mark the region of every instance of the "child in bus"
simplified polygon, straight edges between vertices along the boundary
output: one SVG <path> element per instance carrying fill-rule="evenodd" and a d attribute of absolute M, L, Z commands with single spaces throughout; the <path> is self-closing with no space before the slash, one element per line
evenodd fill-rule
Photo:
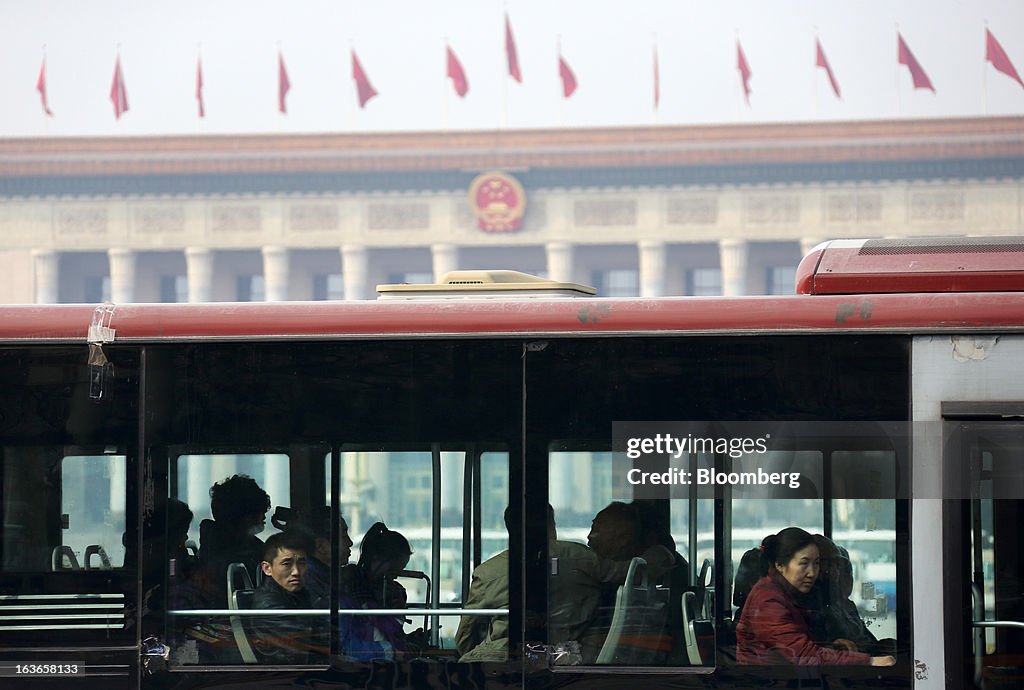
<path fill-rule="evenodd" d="M 260 566 L 265 577 L 253 596 L 253 609 L 296 610 L 313 608 L 309 593 L 305 586 L 309 543 L 308 537 L 300 532 L 291 530 L 272 535 L 267 541 Z M 252 635 L 253 647 L 261 661 L 269 663 L 294 664 L 309 663 L 327 654 L 326 631 L 322 619 L 316 617 L 282 616 L 254 617 L 249 625 Z"/>
<path fill-rule="evenodd" d="M 399 532 L 388 529 L 383 522 L 376 522 L 368 531 L 361 542 L 358 563 L 341 568 L 339 609 L 388 609 L 405 608 L 407 604 L 406 591 L 396 579 L 407 566 L 412 553 L 408 540 Z M 407 636 L 404 630 L 405 617 L 389 615 L 354 616 L 341 614 L 339 618 L 339 648 L 342 654 L 357 660 L 390 660 L 417 655 L 425 642 L 425 634 L 422 630 Z"/>
<path fill-rule="evenodd" d="M 736 631 L 737 639 L 737 663 L 765 665 L 784 664 L 810 665 L 814 664 L 891 666 L 896 662 L 893 656 L 871 656 L 866 653 L 818 645 L 812 638 L 812 625 L 816 603 L 812 593 L 820 568 L 820 552 L 813 536 L 800 528 L 790 527 L 768 537 L 762 542 L 761 577 L 746 598 Z"/>

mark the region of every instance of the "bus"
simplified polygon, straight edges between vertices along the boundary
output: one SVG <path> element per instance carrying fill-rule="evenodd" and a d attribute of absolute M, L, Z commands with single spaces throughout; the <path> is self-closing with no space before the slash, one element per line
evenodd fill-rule
<path fill-rule="evenodd" d="M 249 687 L 383 688 L 672 687 L 1012 688 L 1024 683 L 1024 305 L 1024 238 L 918 238 L 825 242 L 806 256 L 797 270 L 796 295 L 763 297 L 601 298 L 585 287 L 501 273 L 456 276 L 439 286 L 383 286 L 374 302 L 43 305 L 0 307 L 0 683 L 9 688 L 162 689 Z M 357 560 L 363 535 L 378 521 L 405 535 L 414 553 L 399 577 L 409 598 L 403 609 L 352 609 L 339 604 L 341 556 L 332 550 L 329 607 L 276 612 L 323 623 L 325 649 L 306 663 L 269 663 L 253 653 L 247 594 L 260 585 L 235 569 L 213 573 L 228 594 L 194 597 L 212 486 L 234 475 L 249 475 L 268 495 L 270 524 L 329 508 L 336 544 L 345 518 Z M 855 611 L 896 658 L 893 666 L 745 665 L 737 662 L 735 613 L 742 558 L 768 535 L 794 524 L 844 547 L 852 568 Z M 611 583 L 611 627 L 593 659 L 554 632 L 568 566 L 553 555 L 562 547 L 584 554 L 594 515 L 613 502 L 641 503 L 669 530 L 686 572 L 683 589 L 659 587 L 638 576 Z M 429 637 L 417 653 L 358 659 L 338 640 L 339 625 L 361 615 L 399 616 Z M 461 662 L 455 632 L 462 621 L 482 617 L 508 625 L 504 657 Z M 477 566 L 494 557 L 508 600 L 490 608 L 466 606 Z M 670 649 L 641 654 L 629 649 L 622 631 L 656 618 L 674 632 Z M 173 528 L 169 512 L 184 504 L 192 520 Z"/>

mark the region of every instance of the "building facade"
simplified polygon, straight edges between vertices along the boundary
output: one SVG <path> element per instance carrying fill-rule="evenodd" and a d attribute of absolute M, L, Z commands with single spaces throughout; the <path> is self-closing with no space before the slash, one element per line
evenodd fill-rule
<path fill-rule="evenodd" d="M 456 268 L 506 268 L 594 286 L 606 296 L 788 294 L 799 258 L 821 240 L 833 238 L 1024 234 L 1024 118 L 441 133 L 73 139 L 10 139 L 0 143 L 0 303 L 245 301 L 266 300 L 373 299 L 377 283 L 430 282 Z M 468 191 L 481 173 L 503 173 L 521 186 L 516 227 L 488 225 Z"/>

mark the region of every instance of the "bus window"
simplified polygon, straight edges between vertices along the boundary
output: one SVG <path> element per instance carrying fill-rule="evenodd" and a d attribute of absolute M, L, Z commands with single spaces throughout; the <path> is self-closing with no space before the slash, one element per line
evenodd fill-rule
<path fill-rule="evenodd" d="M 439 444 L 435 450 L 411 451 L 343 451 L 340 456 L 340 485 L 342 510 L 353 542 L 351 564 L 360 564 L 362 542 L 370 529 L 379 521 L 406 538 L 413 553 L 398 579 L 410 608 L 458 608 L 468 599 L 468 574 L 473 567 L 464 555 L 479 551 L 481 563 L 509 548 L 503 512 L 508 504 L 508 452 L 492 450 L 475 453 L 471 450 L 441 449 Z M 421 628 L 430 630 L 429 646 L 456 650 L 456 634 L 463 616 L 417 616 L 412 610 L 404 626 L 404 633 L 408 635 Z M 479 486 L 479 496 L 470 502 L 470 513 L 466 514 L 467 498 L 467 462 L 469 467 L 470 484 Z M 467 531 L 466 526 L 475 524 L 479 518 L 479 532 Z M 435 526 L 440 534 L 440 541 L 435 543 Z"/>
<path fill-rule="evenodd" d="M 124 565 L 126 520 L 125 513 L 127 460 L 124 454 L 63 456 L 62 448 L 19 448 L 5 448 L 3 468 L 4 544 L 3 570 L 10 572 L 46 572 L 120 568 Z"/>
<path fill-rule="evenodd" d="M 747 601 L 762 575 L 779 576 L 765 557 L 773 549 L 764 547 L 765 539 L 789 527 L 798 527 L 812 535 L 819 564 L 812 587 L 802 603 L 816 612 L 806 634 L 819 646 L 879 655 L 895 653 L 897 598 L 895 515 L 896 454 L 893 450 L 837 449 L 846 440 L 807 436 L 801 443 L 818 442 L 822 450 L 774 451 L 760 455 L 754 463 L 768 472 L 798 472 L 803 497 L 781 499 L 778 487 L 733 486 L 731 503 L 733 519 L 732 558 L 735 575 L 732 601 L 734 620 L 741 621 Z M 750 617 L 743 624 L 753 631 L 758 622 Z M 747 468 L 746 458 L 740 458 L 732 467 Z"/>
<path fill-rule="evenodd" d="M 550 501 L 547 642 L 557 663 L 566 665 L 673 666 L 712 663 L 713 645 L 710 611 L 705 609 L 713 552 L 707 549 L 701 554 L 709 565 L 701 569 L 690 565 L 690 524 L 711 529 L 713 507 L 710 500 L 675 490 L 670 500 L 623 500 L 628 490 L 614 470 L 611 451 L 553 450 L 548 455 L 548 481 Z M 697 632 L 703 635 L 704 657 L 698 647 Z M 700 522 L 700 508 L 707 523 Z M 572 445 L 561 441 L 559 447 Z"/>
<path fill-rule="evenodd" d="M 850 582 L 843 585 L 852 588 L 848 598 L 856 604 L 858 613 L 873 636 L 880 640 L 897 638 L 896 501 L 873 496 L 879 493 L 875 487 L 894 487 L 896 478 L 896 454 L 887 450 L 835 450 L 831 454 L 834 493 L 854 496 L 849 498 L 835 498 L 832 502 L 833 542 L 849 551 Z M 849 486 L 854 481 L 865 483 L 864 487 Z"/>
<path fill-rule="evenodd" d="M 61 464 L 61 516 L 63 531 L 62 543 L 69 548 L 84 569 L 120 567 L 126 558 L 123 541 L 126 523 L 125 512 L 126 460 L 124 455 L 111 454 L 92 456 L 69 456 L 64 458 Z"/>

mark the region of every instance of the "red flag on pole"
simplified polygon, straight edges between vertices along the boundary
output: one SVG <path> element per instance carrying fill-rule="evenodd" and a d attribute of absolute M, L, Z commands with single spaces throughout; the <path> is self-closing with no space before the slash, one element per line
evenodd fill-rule
<path fill-rule="evenodd" d="M 505 46 L 507 61 L 509 75 L 516 81 L 520 83 L 522 82 L 521 72 L 518 60 L 517 51 L 509 19 L 507 12 L 505 15 Z"/>
<path fill-rule="evenodd" d="M 280 113 L 286 113 L 286 97 L 291 87 L 290 82 L 283 58 L 283 54 L 279 50 L 279 82 L 278 105 Z"/>
<path fill-rule="evenodd" d="M 352 77 L 355 83 L 359 105 L 360 108 L 365 108 L 366 103 L 378 94 L 370 82 L 353 48 L 351 52 L 352 62 Z"/>
<path fill-rule="evenodd" d="M 563 87 L 563 96 L 567 98 L 571 97 L 577 89 L 577 81 L 571 68 L 559 52 L 559 73 Z"/>
<path fill-rule="evenodd" d="M 654 109 L 657 110 L 659 106 L 660 98 L 660 82 L 659 65 L 657 49 L 656 43 L 653 48 L 653 101 Z"/>
<path fill-rule="evenodd" d="M 737 39 L 737 67 L 740 73 L 745 100 L 749 106 L 749 97 L 751 90 L 749 82 L 752 72 L 748 64 L 740 43 Z"/>
<path fill-rule="evenodd" d="M 459 97 L 465 97 L 469 87 L 467 78 L 463 67 L 450 46 L 446 46 L 447 56 L 447 77 L 451 79 L 454 90 Z"/>
<path fill-rule="evenodd" d="M 40 95 L 43 111 L 46 116 L 52 117 L 53 114 L 48 105 L 45 69 L 46 71 L 46 61 L 44 56 L 38 77 L 36 88 Z"/>
<path fill-rule="evenodd" d="M 823 68 L 827 75 L 832 88 L 837 98 L 841 98 L 840 89 L 833 72 L 829 64 L 821 45 L 820 40 L 816 39 L 816 66 Z"/>
<path fill-rule="evenodd" d="M 114 73 L 110 93 L 110 99 L 113 104 L 115 118 L 119 119 L 123 114 L 129 110 L 127 98 L 125 82 L 120 62 L 119 54 L 116 59 Z"/>
<path fill-rule="evenodd" d="M 203 95 L 203 77 L 201 56 L 197 60 L 196 87 L 196 91 L 195 95 L 198 103 L 198 115 L 201 119 L 205 117 L 205 111 Z"/>
<path fill-rule="evenodd" d="M 1013 79 L 1024 88 L 1024 83 L 1016 70 L 1009 57 L 991 32 L 986 27 L 986 61 L 990 62 L 997 71 L 999 71 Z"/>
<path fill-rule="evenodd" d="M 926 88 L 931 90 L 935 94 L 935 90 L 927 75 L 917 60 L 900 34 L 898 32 L 898 63 L 906 66 L 911 73 L 914 89 Z"/>

